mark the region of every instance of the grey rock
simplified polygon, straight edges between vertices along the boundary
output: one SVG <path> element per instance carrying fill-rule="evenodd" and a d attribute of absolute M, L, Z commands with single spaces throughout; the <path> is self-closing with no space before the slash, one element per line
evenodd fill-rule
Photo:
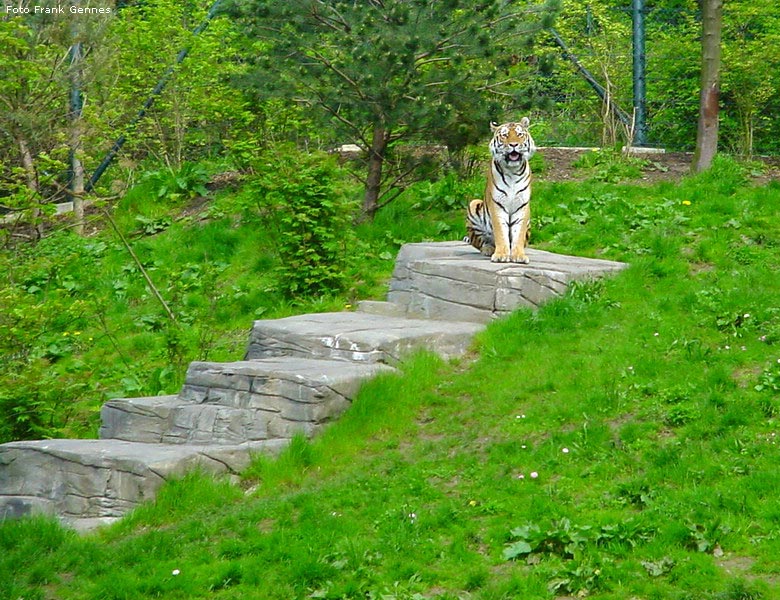
<path fill-rule="evenodd" d="M 391 367 L 379 364 L 364 364 L 286 356 L 258 360 L 227 363 L 193 362 L 189 367 L 184 386 L 178 396 L 113 400 L 103 405 L 100 437 L 134 441 L 179 444 L 233 444 L 277 438 L 289 438 L 298 432 L 311 436 L 349 407 L 362 382 L 382 372 L 393 372 Z"/>
<path fill-rule="evenodd" d="M 58 440 L 15 442 L 0 445 L 0 514 L 10 517 L 40 512 L 58 515 L 64 519 L 98 519 L 119 517 L 141 503 L 152 498 L 165 481 L 197 468 L 212 473 L 236 474 L 248 466 L 252 452 L 278 452 L 287 442 L 282 440 L 234 446 L 213 445 L 207 446 L 148 444 L 115 440 L 86 440 L 62 439 Z"/>
<path fill-rule="evenodd" d="M 162 443 L 165 432 L 166 424 L 170 421 L 172 412 L 182 403 L 177 394 L 164 396 L 116 399 L 106 402 L 101 408 L 101 425 L 98 437 L 105 439 L 115 439 L 146 443 Z"/>
<path fill-rule="evenodd" d="M 304 356 L 335 360 L 345 360 L 364 363 L 374 363 L 397 364 L 404 354 L 416 349 L 428 349 L 447 358 L 461 355 L 466 351 L 474 334 L 483 327 L 475 323 L 436 321 L 388 316 L 361 312 L 341 312 L 303 315 L 274 320 L 261 320 L 254 323 L 246 356 L 248 360 L 278 356 Z"/>
<path fill-rule="evenodd" d="M 400 250 L 387 298 L 388 302 L 401 308 L 411 317 L 456 321 L 460 320 L 484 323 L 507 314 L 518 308 L 536 308 L 546 301 L 564 294 L 572 281 L 592 279 L 615 273 L 626 267 L 625 263 L 555 254 L 530 248 L 526 251 L 531 264 L 494 263 L 465 242 L 407 244 Z"/>

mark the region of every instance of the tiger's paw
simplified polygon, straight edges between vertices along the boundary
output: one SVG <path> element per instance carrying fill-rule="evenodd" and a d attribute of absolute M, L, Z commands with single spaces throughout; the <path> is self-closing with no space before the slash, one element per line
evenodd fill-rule
<path fill-rule="evenodd" d="M 491 257 L 491 262 L 498 263 L 504 263 L 511 262 L 511 257 L 507 254 L 492 253 L 494 254 Z"/>
<path fill-rule="evenodd" d="M 515 256 L 511 257 L 511 262 L 521 264 L 529 264 L 531 260 L 527 257 L 528 256 L 524 254 L 520 256 Z"/>

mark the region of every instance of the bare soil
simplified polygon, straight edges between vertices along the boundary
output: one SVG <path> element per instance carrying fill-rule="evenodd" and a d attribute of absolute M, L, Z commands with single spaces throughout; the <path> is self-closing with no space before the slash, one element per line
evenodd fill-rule
<path fill-rule="evenodd" d="M 676 152 L 662 152 L 650 154 L 644 154 L 638 157 L 643 158 L 645 165 L 642 170 L 641 181 L 651 184 L 661 181 L 677 181 L 683 177 L 691 174 L 692 153 Z M 586 179 L 589 175 L 586 169 L 577 169 L 573 165 L 583 154 L 591 150 L 576 148 L 542 148 L 537 151 L 544 158 L 545 171 L 539 178 L 547 181 L 576 181 Z M 780 180 L 780 157 L 754 157 L 756 163 L 762 163 L 763 167 L 751 174 L 751 179 L 754 184 L 761 185 L 773 180 Z"/>

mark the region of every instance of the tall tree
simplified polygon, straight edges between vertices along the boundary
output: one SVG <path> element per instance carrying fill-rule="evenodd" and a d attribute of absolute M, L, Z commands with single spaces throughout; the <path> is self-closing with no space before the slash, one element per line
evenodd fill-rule
<path fill-rule="evenodd" d="M 369 0 L 357 3 L 351 0 L 254 0 L 234 3 L 233 11 L 244 20 L 253 36 L 264 41 L 253 86 L 269 97 L 288 96 L 320 110 L 365 150 L 363 212 L 370 218 L 392 195 L 395 185 L 410 173 L 406 170 L 389 173 L 386 168 L 390 147 L 399 140 L 417 135 L 434 143 L 463 140 L 477 131 L 484 132 L 489 118 L 501 118 L 502 106 L 527 107 L 531 102 L 512 74 L 532 42 L 534 33 L 548 23 L 558 3 L 550 0 L 544 5 L 523 1 L 488 0 L 477 2 L 462 0 Z"/>
<path fill-rule="evenodd" d="M 83 101 L 81 88 L 83 80 L 83 48 L 79 20 L 74 18 L 71 27 L 72 40 L 69 51 L 70 61 L 70 142 L 70 189 L 77 234 L 84 235 L 84 207 L 85 173 L 82 158 L 83 153 L 82 142 L 82 111 Z M 80 5 L 79 0 L 72 0 L 71 6 L 78 9 Z"/>
<path fill-rule="evenodd" d="M 702 0 L 702 34 L 701 38 L 702 52 L 702 58 L 700 104 L 696 146 L 692 167 L 695 172 L 700 172 L 709 168 L 717 151 L 718 141 L 721 47 L 722 15 L 723 0 Z"/>
<path fill-rule="evenodd" d="M 20 14 L 10 13 L 0 20 L 0 45 L 4 50 L 0 63 L 0 103 L 4 109 L 0 115 L 0 192 L 8 209 L 16 211 L 28 211 L 36 222 L 41 213 L 47 210 L 42 206 L 64 200 L 69 185 L 77 212 L 77 227 L 82 225 L 83 160 L 86 150 L 83 138 L 89 129 L 82 118 L 81 91 L 92 83 L 96 70 L 96 61 L 88 58 L 100 38 L 111 13 L 69 14 L 68 19 L 54 14 L 33 11 L 33 2 L 19 3 Z M 70 0 L 67 6 L 79 7 L 79 0 Z"/>
<path fill-rule="evenodd" d="M 60 27 L 42 19 L 11 17 L 0 20 L 0 44 L 3 48 L 0 58 L 0 103 L 3 109 L 0 115 L 0 189 L 6 209 L 17 211 L 28 211 L 36 225 L 43 204 L 48 202 L 53 191 L 51 173 L 62 172 L 65 147 L 59 138 L 58 120 L 64 114 L 67 100 L 61 79 L 63 62 L 57 42 Z"/>

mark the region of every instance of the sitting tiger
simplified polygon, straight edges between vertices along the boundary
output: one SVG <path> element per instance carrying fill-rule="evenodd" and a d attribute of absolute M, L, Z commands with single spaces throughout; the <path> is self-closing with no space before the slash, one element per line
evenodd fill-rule
<path fill-rule="evenodd" d="M 526 116 L 519 121 L 497 125 L 490 123 L 494 135 L 489 146 L 493 158 L 488 172 L 484 200 L 472 200 L 468 206 L 466 222 L 467 236 L 465 240 L 494 262 L 510 262 L 527 264 L 529 260 L 525 252 L 529 237 L 531 186 L 531 174 L 529 160 L 537 148 L 528 130 L 529 120 Z"/>

